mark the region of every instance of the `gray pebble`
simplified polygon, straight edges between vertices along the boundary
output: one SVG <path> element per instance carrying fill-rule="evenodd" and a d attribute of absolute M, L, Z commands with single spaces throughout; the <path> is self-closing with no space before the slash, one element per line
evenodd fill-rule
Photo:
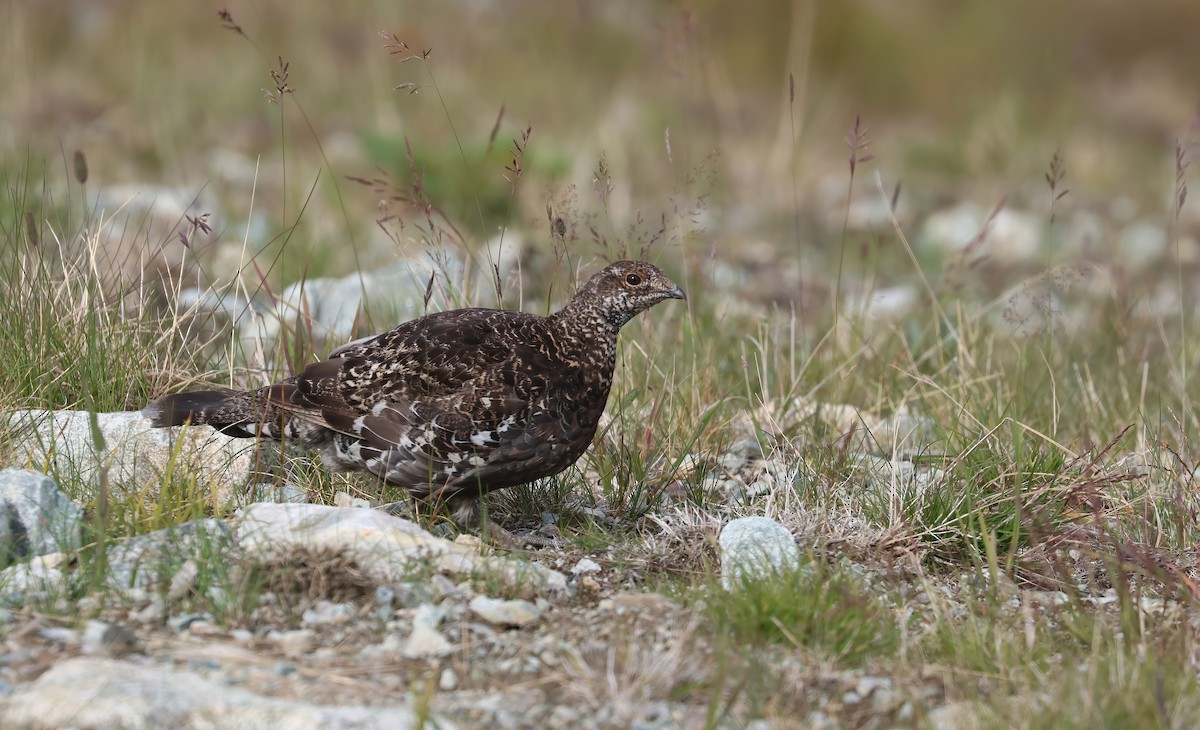
<path fill-rule="evenodd" d="M 311 607 L 304 611 L 301 621 L 304 626 L 312 626 L 350 622 L 356 617 L 356 613 L 351 605 L 344 603 L 334 603 L 322 600 L 317 602 Z"/>

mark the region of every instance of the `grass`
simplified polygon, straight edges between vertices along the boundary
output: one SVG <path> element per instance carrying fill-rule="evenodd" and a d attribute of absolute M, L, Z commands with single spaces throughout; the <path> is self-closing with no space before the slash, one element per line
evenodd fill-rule
<path fill-rule="evenodd" d="M 148 294 L 149 281 L 122 281 L 119 261 L 112 261 L 103 247 L 111 231 L 102 213 L 87 210 L 69 193 L 66 202 L 50 197 L 55 181 L 36 178 L 29 169 L 11 172 L 2 182 L 6 197 L 0 268 L 7 294 L 0 326 L 0 348 L 10 360 L 0 377 L 0 396 L 6 403 L 35 407 L 86 407 L 116 411 L 144 402 L 148 395 L 166 386 L 194 346 L 187 330 L 176 331 L 135 297 Z M 144 234 L 141 230 L 125 233 L 135 240 Z"/>
<path fill-rule="evenodd" d="M 248 184 L 212 185 L 226 219 L 185 218 L 123 217 L 96 204 L 97 179 L 114 166 L 112 149 L 54 155 L 33 146 L 20 163 L 0 162 L 0 402 L 7 408 L 139 409 L 152 396 L 203 381 L 249 387 L 294 371 L 332 347 L 304 299 L 283 301 L 286 286 L 419 258 L 434 274 L 411 289 L 423 309 L 495 304 L 549 312 L 601 259 L 642 256 L 663 264 L 690 294 L 686 306 L 656 308 L 627 328 L 606 422 L 588 456 L 564 474 L 493 496 L 490 513 L 507 525 L 553 519 L 566 542 L 557 569 L 596 555 L 625 591 L 661 590 L 687 618 L 673 644 L 615 638 L 611 655 L 575 655 L 556 680 L 564 698 L 611 705 L 615 722 L 631 722 L 650 700 L 685 703 L 706 727 L 828 714 L 848 724 L 921 725 L 938 707 L 959 706 L 984 727 L 1180 726 L 1198 709 L 1193 548 L 1200 536 L 1194 480 L 1200 429 L 1189 391 L 1200 351 L 1187 296 L 1195 270 L 1184 258 L 1189 145 L 1177 145 L 1173 180 L 1133 175 L 1122 190 L 1068 144 L 1026 166 L 1044 145 L 976 112 L 945 138 L 897 143 L 887 124 L 849 126 L 850 168 L 825 166 L 844 199 L 827 211 L 803 200 L 817 185 L 798 162 L 822 166 L 819 140 L 837 139 L 824 125 L 820 84 L 788 83 L 787 169 L 769 170 L 762 131 L 722 109 L 735 97 L 752 110 L 773 108 L 763 80 L 733 97 L 715 69 L 703 94 L 715 123 L 690 100 L 700 61 L 684 52 L 679 81 L 647 115 L 672 120 L 649 135 L 635 123 L 566 119 L 564 107 L 605 108 L 591 95 L 627 58 L 567 85 L 526 78 L 513 99 L 568 86 L 549 108 L 461 95 L 451 53 L 411 51 L 408 65 L 361 64 L 378 83 L 370 95 L 345 94 L 305 57 L 272 59 L 279 38 L 240 28 L 227 38 L 262 67 L 257 81 L 239 65 L 230 86 L 253 91 L 271 79 L 266 154 Z M 923 216 L 947 190 L 1042 213 L 1047 232 L 1063 228 L 1091 190 L 1153 200 L 1165 185 L 1176 203 L 1163 220 L 1173 246 L 1160 271 L 1125 271 L 1120 260 L 1001 262 L 978 257 L 974 244 L 959 258 L 931 255 L 900 220 L 869 230 L 851 228 L 851 203 L 877 198 L 891 213 L 900 199 Z M 259 625 L 264 593 L 292 617 L 313 599 L 369 601 L 374 587 L 343 554 L 288 555 L 281 564 L 231 565 L 215 542 L 165 556 L 162 577 L 192 576 L 168 601 L 171 612 L 200 612 L 227 626 Z M 109 553 L 130 538 L 229 512 L 195 474 L 174 461 L 170 469 L 138 488 L 55 475 L 88 509 L 89 531 L 65 594 L 41 598 L 38 610 L 68 616 L 104 587 Z M 766 513 L 794 530 L 808 556 L 796 571 L 722 590 L 712 537 L 724 520 Z M 166 178 L 222 145 L 199 114 L 194 139 L 177 125 L 133 150 L 140 174 Z M 282 478 L 329 504 L 339 491 L 385 502 L 404 497 L 373 480 L 329 474 L 308 457 L 286 458 Z M 177 304 L 191 287 L 255 301 L 279 324 L 279 337 L 257 342 L 239 337 L 233 313 Z M 886 68 L 918 103 L 941 108 L 979 66 L 964 60 L 942 72 L 958 86 L 906 81 L 898 62 Z M 883 286 L 910 286 L 920 303 L 896 321 L 868 317 L 869 296 Z M 894 701 L 849 702 L 838 677 L 887 677 Z M 405 309 L 367 298 L 348 336 L 382 330 Z M 817 70 L 840 58 L 853 78 L 879 65 L 841 55 L 818 33 L 809 60 Z M 919 33 L 909 23 L 853 26 L 893 58 L 895 37 Z M 753 451 L 781 466 L 773 490 L 729 492 L 766 468 Z M 507 597 L 529 592 L 487 572 L 468 581 L 479 592 Z M 247 113 L 227 94 L 213 94 L 213 118 L 245 121 Z M 598 127 L 611 143 L 591 150 L 570 124 Z M 362 138 L 345 158 L 330 141 L 344 125 Z M 376 132 L 366 120 L 401 115 L 407 127 Z M 936 44 L 923 44 L 913 64 L 935 69 Z M 886 100 L 893 85 L 873 76 L 864 87 Z M 856 11 L 832 8 L 824 23 L 850 23 Z M 1044 102 L 1040 85 L 1012 114 Z M 981 32 L 988 45 L 1003 46 L 1001 28 Z M 983 23 L 976 12 L 935 26 Z M 380 103 L 377 89 L 400 84 L 396 97 Z M 497 68 L 516 63 L 514 54 L 494 53 Z M 772 186 L 786 191 L 787 205 L 772 204 Z M 583 589 L 570 610 L 592 609 Z M 0 435 L 1 456 L 21 435 Z M 1173 293 L 1182 305 L 1151 307 Z M 907 174 L 900 187 L 884 166 Z M 703 24 L 722 13 L 704 5 Z M 1133 157 L 1139 141 L 1113 154 Z"/>
<path fill-rule="evenodd" d="M 1128 473 L 1112 460 L 1131 441 L 1147 439 L 1143 431 L 1118 431 L 1120 410 L 1155 401 L 1167 412 L 1188 413 L 1171 378 L 1148 380 L 1138 401 L 1109 401 L 1090 391 L 1109 362 L 1064 372 L 1058 365 L 1076 358 L 1070 340 L 1006 341 L 980 319 L 965 322 L 953 337 L 933 318 L 917 331 L 865 332 L 841 342 L 832 337 L 802 350 L 795 318 L 765 319 L 752 328 L 711 310 L 716 302 L 702 297 L 682 327 L 675 317 L 649 318 L 630 338 L 609 411 L 611 419 L 579 470 L 508 492 L 493 502 L 501 515 L 535 517 L 549 510 L 577 545 L 619 545 L 640 533 L 673 532 L 672 513 L 682 507 L 716 515 L 760 511 L 764 499 L 786 514 L 808 510 L 852 511 L 914 557 L 924 586 L 942 586 L 961 573 L 980 583 L 1053 584 L 1073 596 L 1078 590 L 1054 547 L 1064 541 L 1091 555 L 1101 583 L 1135 582 L 1143 593 L 1191 600 L 1178 575 L 1158 563 L 1180 559 L 1158 545 L 1187 546 L 1196 536 L 1195 522 L 1178 500 L 1177 472 Z M 724 590 L 714 587 L 712 562 L 664 574 L 714 635 L 731 638 L 708 648 L 730 680 L 700 673 L 683 686 L 645 685 L 647 692 L 706 699 L 712 718 L 766 716 L 801 706 L 766 658 L 796 654 L 828 665 L 890 674 L 901 685 L 918 676 L 898 658 L 943 675 L 947 697 L 979 704 L 977 715 L 1004 724 L 1024 717 L 1024 702 L 1038 702 L 1040 677 L 1055 675 L 1067 709 L 1037 716 L 1036 724 L 1115 724 L 1151 711 L 1166 726 L 1200 695 L 1190 672 L 1157 673 L 1128 667 L 1149 650 L 1184 667 L 1188 628 L 1158 627 L 1142 638 L 1119 638 L 1126 624 L 1073 598 L 1048 621 L 1034 621 L 993 592 L 960 601 L 956 612 L 912 604 L 868 585 L 844 564 L 810 561 L 794 572 Z M 70 363 L 62 373 L 42 380 L 15 377 L 21 368 L 5 368 L 7 398 L 23 406 L 130 407 L 166 386 L 199 376 L 221 352 L 234 353 L 228 372 L 249 372 L 236 347 L 220 344 L 230 328 L 129 298 L 129 292 L 86 265 L 102 251 L 85 214 L 54 270 L 28 254 L 27 233 L 11 233 L 5 242 L 6 285 L 39 291 L 40 296 L 3 298 L 8 329 L 3 352 L 20 364 L 35 358 Z M 259 595 L 297 596 L 292 614 L 313 595 L 367 601 L 374 586 L 320 587 L 356 574 L 331 556 L 298 557 L 287 566 L 230 566 L 217 553 L 167 572 L 195 571 L 190 588 L 170 601 L 174 610 L 201 612 L 229 625 L 253 624 Z M 88 505 L 93 527 L 78 575 L 91 576 L 69 594 L 75 601 L 102 587 L 107 551 L 118 540 L 213 514 L 209 488 L 188 473 L 163 473 L 156 500 L 119 500 L 103 487 Z M 767 457 L 803 459 L 791 493 L 746 496 L 736 505 L 701 487 L 731 442 L 749 437 L 766 448 Z M 867 414 L 891 411 L 922 416 L 938 425 L 913 461 L 923 479 L 882 480 L 859 467 L 860 450 L 878 450 L 887 458 L 906 434 L 889 433 Z M 320 501 L 347 486 L 300 461 L 290 473 Z M 519 595 L 497 577 L 482 576 L 475 587 L 486 594 Z M 1190 455 L 1191 429 L 1179 421 L 1174 452 Z M 635 686 L 657 660 L 628 657 Z M 76 299 L 90 304 L 50 315 L 49 303 Z M 316 348 L 297 319 L 295 349 Z M 163 366 L 146 369 L 144 353 L 161 352 L 167 342 Z M 350 485 L 380 499 L 388 495 L 376 483 Z M 182 322 L 208 333 L 197 349 Z M 847 420 L 842 403 L 858 403 L 861 415 Z M 1133 692 L 1155 698 L 1144 703 L 1116 699 Z M 5 221 L 3 231 L 20 232 L 19 217 Z M 81 337 L 93 343 L 81 353 L 71 344 Z M 728 352 L 740 353 L 741 368 L 729 366 Z M 1106 408 L 1107 422 L 1085 419 Z M 1120 353 L 1131 352 L 1126 342 L 1109 344 Z M 887 553 L 879 544 L 867 564 Z M 746 344 L 738 330 L 755 332 Z M 680 482 L 684 492 L 666 496 Z"/>
<path fill-rule="evenodd" d="M 751 648 L 767 641 L 785 645 L 794 650 L 813 654 L 820 659 L 850 666 L 860 665 L 866 658 L 875 655 L 891 655 L 898 642 L 898 629 L 882 603 L 871 597 L 852 572 L 809 562 L 790 570 L 781 570 L 767 576 L 743 576 L 731 591 L 719 585 L 711 588 L 705 602 L 715 629 L 720 635 L 731 635 Z"/>

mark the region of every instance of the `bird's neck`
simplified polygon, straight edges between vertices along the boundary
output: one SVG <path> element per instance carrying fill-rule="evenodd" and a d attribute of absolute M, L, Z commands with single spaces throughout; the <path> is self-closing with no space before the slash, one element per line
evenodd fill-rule
<path fill-rule="evenodd" d="M 551 316 L 557 326 L 582 341 L 592 341 L 598 344 L 608 344 L 615 347 L 621 323 L 615 323 L 609 319 L 601 308 L 582 303 L 578 297 L 570 302 L 561 310 Z"/>

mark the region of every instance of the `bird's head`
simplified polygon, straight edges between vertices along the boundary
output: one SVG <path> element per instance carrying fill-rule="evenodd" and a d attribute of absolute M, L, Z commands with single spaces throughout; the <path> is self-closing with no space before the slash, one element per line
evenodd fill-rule
<path fill-rule="evenodd" d="M 591 277 L 578 291 L 568 308 L 603 320 L 618 328 L 622 326 L 639 313 L 666 299 L 687 299 L 682 289 L 657 267 L 649 263 L 637 261 L 617 261 Z"/>

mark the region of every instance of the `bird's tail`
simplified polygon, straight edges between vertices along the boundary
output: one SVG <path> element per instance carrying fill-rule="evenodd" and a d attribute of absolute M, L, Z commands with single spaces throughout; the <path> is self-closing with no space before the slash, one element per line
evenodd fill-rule
<path fill-rule="evenodd" d="M 164 396 L 147 405 L 142 411 L 142 415 L 151 421 L 154 427 L 180 426 L 187 424 L 205 424 L 234 437 L 255 437 L 268 434 L 259 425 L 263 421 L 262 404 L 257 405 L 254 391 L 222 390 L 210 390 L 179 393 Z"/>

